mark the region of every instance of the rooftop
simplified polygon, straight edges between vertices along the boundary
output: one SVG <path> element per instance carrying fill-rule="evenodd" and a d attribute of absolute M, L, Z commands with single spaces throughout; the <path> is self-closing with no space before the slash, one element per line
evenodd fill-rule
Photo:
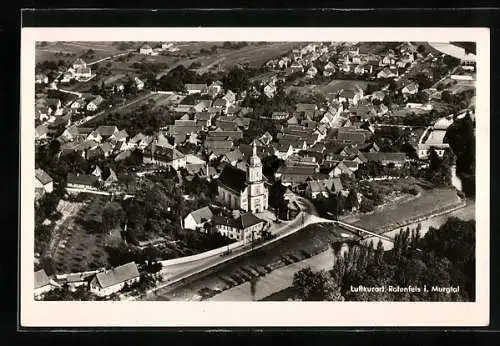
<path fill-rule="evenodd" d="M 122 265 L 111 270 L 99 273 L 96 276 L 98 282 L 102 288 L 105 288 L 113 286 L 138 277 L 140 276 L 137 266 L 135 262 L 129 262 L 129 263 Z"/>

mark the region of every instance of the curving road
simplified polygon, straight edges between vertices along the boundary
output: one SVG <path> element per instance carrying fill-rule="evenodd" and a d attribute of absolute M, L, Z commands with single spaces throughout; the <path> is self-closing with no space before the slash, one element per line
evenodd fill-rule
<path fill-rule="evenodd" d="M 157 295 L 162 295 L 161 290 L 166 289 L 170 286 L 192 276 L 203 272 L 219 265 L 248 253 L 252 250 L 251 244 L 247 244 L 233 250 L 231 254 L 223 257 L 219 255 L 215 255 L 202 259 L 189 262 L 165 266 L 161 271 L 164 280 L 163 284 L 148 291 L 148 294 L 157 291 Z M 300 196 L 296 196 L 296 200 L 302 210 L 295 219 L 290 221 L 282 222 L 282 225 L 272 230 L 272 233 L 277 235 L 277 237 L 264 243 L 254 246 L 254 250 L 270 244 L 296 232 L 308 225 L 313 223 L 322 222 L 326 220 L 319 217 L 314 205 L 308 200 Z"/>

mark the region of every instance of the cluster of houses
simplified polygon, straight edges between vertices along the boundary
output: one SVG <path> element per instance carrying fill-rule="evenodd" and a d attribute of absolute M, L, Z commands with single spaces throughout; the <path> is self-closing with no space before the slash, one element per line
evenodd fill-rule
<path fill-rule="evenodd" d="M 319 72 L 315 65 L 318 60 L 323 67 L 323 76 L 328 77 L 332 76 L 338 71 L 345 73 L 351 73 L 359 75 L 365 75 L 382 79 L 398 77 L 400 69 L 409 67 L 416 60 L 417 54 L 416 48 L 410 44 L 404 43 L 399 46 L 395 49 L 390 49 L 381 55 L 370 52 L 362 53 L 357 45 L 349 44 L 338 46 L 334 43 L 330 44 L 326 43 L 311 43 L 301 48 L 295 48 L 290 53 L 278 58 L 270 60 L 266 64 L 267 67 L 284 71 L 286 76 L 296 72 L 300 72 L 305 73 L 307 78 L 314 78 Z"/>
<path fill-rule="evenodd" d="M 156 48 L 152 48 L 150 44 L 145 44 L 139 48 L 139 53 L 142 55 L 152 56 L 160 54 L 162 52 L 168 52 L 172 53 L 180 51 L 178 50 L 180 49 L 173 44 L 175 43 L 169 42 L 165 42 L 161 44 L 161 47 Z"/>
<path fill-rule="evenodd" d="M 106 297 L 119 292 L 126 286 L 130 286 L 140 281 L 141 276 L 136 262 L 130 262 L 108 270 L 103 269 L 99 270 L 77 273 L 65 274 L 48 276 L 44 269 L 40 269 L 34 273 L 34 295 L 35 299 L 41 299 L 47 293 L 54 289 L 66 286 L 73 292 L 79 287 L 84 287 L 90 290 L 94 294 L 100 297 Z"/>
<path fill-rule="evenodd" d="M 97 158 L 118 161 L 125 160 L 139 150 L 145 166 L 170 167 L 183 172 L 181 179 L 191 179 L 196 176 L 217 182 L 217 202 L 233 212 L 230 217 L 207 206 L 190 212 L 183 220 L 183 228 L 206 232 L 214 228 L 221 234 L 244 243 L 258 239 L 269 224 L 262 215 L 269 209 L 269 190 L 274 181 L 280 181 L 286 188 L 284 199 L 290 203 L 297 193 L 313 200 L 335 194 L 349 194 L 340 177 L 345 176 L 354 178 L 361 165 L 371 162 L 396 169 L 403 168 L 410 161 L 406 153 L 381 151 L 374 139 L 375 129 L 372 119 L 390 114 L 391 110 L 382 102 L 388 92 L 387 87 L 369 94 L 356 85 L 328 95 L 326 107 L 311 103 L 298 103 L 293 112 L 276 111 L 265 116 L 276 123 L 277 135 L 266 132 L 248 142 L 243 140 L 251 122 L 252 108 L 241 106 L 246 95 L 258 97 L 260 92 L 253 87 L 239 94 L 225 88 L 219 80 L 209 84 L 186 84 L 184 93 L 166 96 L 173 99 L 169 109 L 177 115 L 174 124 L 159 129 L 152 136 L 141 133 L 130 136 L 125 129 L 109 126 L 90 128 L 69 125 L 57 139 L 60 143 L 60 155 L 76 153 L 86 160 Z M 373 75 L 379 78 L 396 78 L 399 70 L 413 63 L 416 55 L 411 46 L 404 44 L 382 56 L 361 53 L 356 45 L 345 45 L 339 49 L 333 45 L 321 44 L 309 44 L 300 49 L 293 49 L 289 55 L 268 62 L 268 66 L 292 72 L 306 70 L 309 77 L 314 77 L 311 63 L 318 59 L 325 60 L 324 76 L 329 76 L 338 70 Z M 76 282 L 85 282 L 91 291 L 99 295 L 109 295 L 138 280 L 140 275 L 134 262 L 110 270 L 92 274 Z M 68 174 L 66 187 L 69 192 L 98 191 L 114 186 L 118 179 L 114 171 L 94 166 L 89 174 Z M 449 123 L 443 120 L 427 130 L 415 146 L 419 158 L 426 159 L 431 146 L 438 149 L 441 156 L 447 148 L 442 139 Z M 254 77 L 251 84 L 259 83 L 267 98 L 274 98 L 281 77 L 274 71 Z M 52 180 L 45 171 L 36 170 L 36 190 L 39 196 L 52 191 Z M 273 177 L 264 177 L 262 160 L 273 155 L 284 161 Z M 398 87 L 403 95 L 410 97 L 420 91 L 417 83 L 404 80 Z M 45 273 L 37 272 L 35 276 L 38 293 L 42 294 L 52 285 Z M 62 115 L 64 107 L 59 100 L 46 99 L 46 104 L 53 114 Z M 36 129 L 37 139 L 47 138 L 51 133 L 40 126 Z M 139 54 L 152 55 L 159 52 L 146 45 L 139 49 Z M 408 102 L 405 108 L 414 110 L 425 109 L 426 105 Z M 92 111 L 99 109 L 99 103 L 94 100 L 85 106 Z M 184 149 L 189 143 L 196 153 L 187 155 Z M 170 44 L 163 44 L 161 49 L 170 51 L 177 48 Z M 328 59 L 334 52 L 339 57 L 335 64 Z"/>

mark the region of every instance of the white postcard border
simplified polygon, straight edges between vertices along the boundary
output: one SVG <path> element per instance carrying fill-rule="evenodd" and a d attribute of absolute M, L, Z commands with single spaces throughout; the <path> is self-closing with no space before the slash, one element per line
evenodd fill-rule
<path fill-rule="evenodd" d="M 21 46 L 21 119 L 20 123 L 21 151 L 21 214 L 20 319 L 22 327 L 132 326 L 176 326 L 226 327 L 235 326 L 469 326 L 486 326 L 489 322 L 489 251 L 490 247 L 489 224 L 489 179 L 490 61 L 490 37 L 488 28 L 23 28 Z M 466 303 L 440 303 L 332 302 L 134 302 L 130 301 L 114 302 L 46 302 L 33 300 L 34 188 L 34 74 L 36 41 L 295 41 L 428 41 L 432 42 L 473 41 L 477 42 L 477 68 L 476 111 L 476 140 L 476 168 L 478 175 L 476 190 L 476 302 Z"/>

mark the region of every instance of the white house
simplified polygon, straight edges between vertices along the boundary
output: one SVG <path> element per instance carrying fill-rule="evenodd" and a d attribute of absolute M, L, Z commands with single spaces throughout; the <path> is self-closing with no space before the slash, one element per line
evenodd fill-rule
<path fill-rule="evenodd" d="M 139 53 L 145 55 L 151 55 L 153 54 L 153 50 L 150 45 L 145 45 L 140 48 Z"/>
<path fill-rule="evenodd" d="M 125 284 L 130 285 L 139 281 L 140 279 L 140 275 L 137 266 L 135 262 L 129 262 L 129 263 L 122 265 L 111 270 L 104 271 L 97 274 L 91 282 L 90 287 L 91 292 L 99 296 L 108 296 L 119 291 L 124 288 Z"/>
<path fill-rule="evenodd" d="M 144 87 L 144 82 L 137 77 L 136 78 L 135 76 L 134 81 L 136 85 L 136 87 L 138 90 L 142 90 Z"/>
<path fill-rule="evenodd" d="M 206 222 L 210 222 L 213 218 L 213 214 L 208 206 L 196 210 L 190 213 L 185 217 L 184 222 L 184 228 L 188 229 L 197 230 L 201 230 Z"/>
<path fill-rule="evenodd" d="M 87 106 L 87 110 L 92 112 L 97 110 L 98 108 L 104 101 L 103 97 L 99 95 L 88 103 Z"/>
<path fill-rule="evenodd" d="M 318 72 L 316 68 L 317 67 L 311 66 L 307 71 L 307 77 L 310 78 L 314 78 L 315 75 L 316 77 L 317 72 Z"/>
<path fill-rule="evenodd" d="M 44 170 L 40 169 L 36 169 L 35 172 L 35 188 L 43 188 L 46 193 L 51 193 L 53 190 L 53 180 Z"/>
<path fill-rule="evenodd" d="M 34 273 L 34 296 L 37 298 L 41 297 L 43 294 L 48 292 L 52 290 L 53 286 L 50 281 L 50 280 L 45 271 L 45 270 L 42 269 Z"/>

